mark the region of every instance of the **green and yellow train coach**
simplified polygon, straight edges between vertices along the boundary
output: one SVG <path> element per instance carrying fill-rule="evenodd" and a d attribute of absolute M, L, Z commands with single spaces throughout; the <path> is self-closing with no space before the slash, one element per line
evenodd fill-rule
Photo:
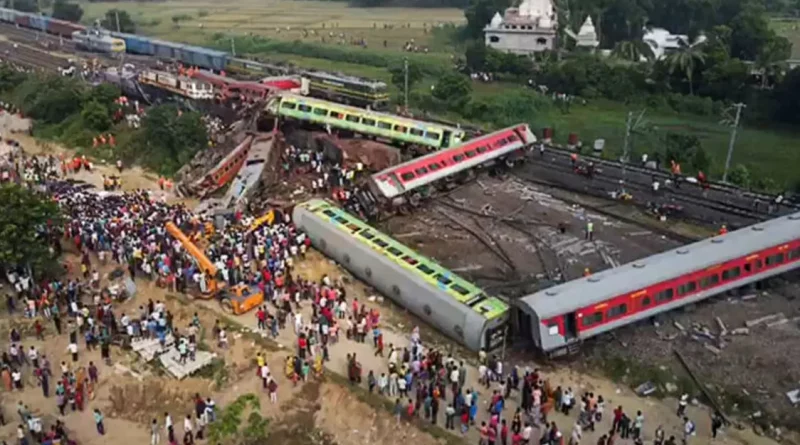
<path fill-rule="evenodd" d="M 314 247 L 340 263 L 356 276 L 373 286 L 395 302 L 460 343 L 475 351 L 482 349 L 490 350 L 500 347 L 504 342 L 510 310 L 508 304 L 497 298 L 488 295 L 478 287 L 448 270 L 434 261 L 418 253 L 375 229 L 359 219 L 325 200 L 314 199 L 294 206 L 293 221 L 309 236 Z"/>
<path fill-rule="evenodd" d="M 416 120 L 302 96 L 286 93 L 282 93 L 271 98 L 266 107 L 268 112 L 285 119 L 291 119 L 355 133 L 405 145 L 415 145 L 437 149 L 445 148 L 461 144 L 466 136 L 464 130 L 455 127 Z"/>

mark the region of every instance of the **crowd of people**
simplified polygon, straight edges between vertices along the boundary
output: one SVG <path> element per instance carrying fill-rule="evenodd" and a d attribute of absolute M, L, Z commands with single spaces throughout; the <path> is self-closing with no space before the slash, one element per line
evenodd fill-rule
<path fill-rule="evenodd" d="M 61 234 L 80 256 L 78 277 L 36 283 L 22 270 L 9 269 L 7 278 L 14 290 L 6 295 L 8 312 L 35 319 L 34 332 L 41 339 L 45 329 L 42 322 L 51 322 L 57 334 L 67 331 L 69 359 L 60 363 L 55 382 L 55 407 L 60 414 L 85 410 L 94 393 L 100 372 L 93 361 L 81 361 L 81 350 L 100 349 L 101 359 L 108 363 L 110 345 L 117 339 L 158 338 L 163 344 L 171 334 L 183 361 L 193 359 L 201 326 L 197 315 L 184 330 L 173 325 L 173 317 L 162 302 L 149 300 L 136 314 L 119 313 L 111 294 L 103 289 L 98 268 L 112 261 L 125 268 L 131 278 L 148 278 L 177 292 L 211 292 L 213 281 L 257 287 L 266 300 L 255 312 L 258 327 L 276 338 L 288 324 L 296 337 L 294 352 L 285 359 L 285 375 L 294 385 L 322 374 L 332 346 L 339 341 L 372 342 L 375 356 L 385 357 L 385 369 L 370 370 L 365 380 L 356 353 L 348 354 L 347 376 L 355 384 L 365 383 L 369 391 L 393 398 L 396 421 L 422 419 L 466 435 L 476 428 L 481 445 L 528 445 L 536 441 L 543 445 L 580 444 L 585 431 L 599 429 L 602 421 L 612 425 L 596 444 L 643 443 L 648 425 L 642 412 L 628 413 L 619 405 L 609 416 L 603 396 L 589 391 L 577 395 L 571 388 L 552 387 L 540 370 L 509 366 L 496 356 L 480 353 L 476 386 L 468 377 L 471 368 L 454 356 L 423 344 L 419 330 L 415 329 L 407 345 L 386 344 L 379 311 L 348 295 L 343 283 L 326 275 L 316 282 L 298 276 L 295 263 L 305 256 L 311 240 L 293 224 L 288 214 L 278 212 L 274 222 L 254 226 L 251 219 L 240 214 L 216 228 L 194 216 L 183 204 L 168 204 L 163 194 L 145 190 L 102 195 L 64 183 L 48 185 L 66 220 Z M 284 170 L 314 175 L 315 190 L 341 194 L 346 202 L 361 168 L 350 169 L 325 160 L 319 153 L 289 148 L 284 155 Z M 12 330 L 9 351 L 3 352 L 1 376 L 7 391 L 24 390 L 24 372 L 34 375 L 45 397 L 50 397 L 51 362 L 33 346 L 24 347 L 20 333 Z M 61 179 L 78 169 L 92 169 L 82 158 L 27 157 L 18 153 L 7 159 L 24 182 L 35 184 Z M 20 423 L 19 443 L 26 445 L 29 437 L 41 443 L 69 443 L 63 423 L 58 422 L 45 432 L 40 420 L 23 404 L 19 407 Z M 196 395 L 194 416 L 186 416 L 182 441 L 186 445 L 203 438 L 205 427 L 216 419 L 215 402 Z M 215 271 L 197 266 L 199 262 L 164 226 L 169 220 L 202 247 Z M 163 430 L 169 444 L 178 443 L 171 414 L 165 413 L 163 423 L 152 419 L 151 445 L 160 443 Z M 277 383 L 264 356 L 257 356 L 258 374 L 272 402 L 277 404 Z M 573 409 L 579 412 L 569 434 L 562 431 L 553 419 L 555 411 L 571 417 Z M 684 398 L 677 414 L 684 419 L 683 444 L 695 435 L 694 423 L 686 416 Z M 673 445 L 678 441 L 659 425 L 654 434 L 656 445 Z M 227 330 L 217 323 L 212 331 L 220 347 L 227 347 Z M 105 434 L 104 415 L 96 408 L 92 413 L 99 434 Z M 310 307 L 310 318 L 302 314 Z M 511 409 L 512 400 L 520 407 Z"/>

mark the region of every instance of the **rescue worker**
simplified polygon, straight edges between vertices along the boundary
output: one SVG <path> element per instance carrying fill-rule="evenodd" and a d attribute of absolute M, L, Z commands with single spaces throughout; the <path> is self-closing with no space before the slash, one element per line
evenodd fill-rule
<path fill-rule="evenodd" d="M 720 227 L 719 231 L 719 235 L 724 235 L 728 233 L 728 230 L 726 225 L 724 224 Z"/>
<path fill-rule="evenodd" d="M 586 227 L 586 240 L 591 241 L 593 241 L 593 230 L 594 226 L 592 221 L 591 220 L 587 220 Z"/>
<path fill-rule="evenodd" d="M 572 153 L 570 156 L 570 157 L 573 169 L 574 168 L 577 166 L 578 159 L 578 157 L 577 153 Z"/>
<path fill-rule="evenodd" d="M 591 274 L 590 267 L 589 269 L 588 267 L 584 269 L 583 276 L 586 277 L 590 276 Z"/>

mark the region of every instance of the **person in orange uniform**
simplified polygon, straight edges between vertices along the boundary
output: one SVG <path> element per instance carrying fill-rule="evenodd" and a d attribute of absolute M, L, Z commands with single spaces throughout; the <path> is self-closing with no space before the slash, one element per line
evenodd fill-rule
<path fill-rule="evenodd" d="M 728 230 L 726 225 L 724 224 L 720 227 L 719 231 L 719 235 L 724 235 L 728 233 Z"/>

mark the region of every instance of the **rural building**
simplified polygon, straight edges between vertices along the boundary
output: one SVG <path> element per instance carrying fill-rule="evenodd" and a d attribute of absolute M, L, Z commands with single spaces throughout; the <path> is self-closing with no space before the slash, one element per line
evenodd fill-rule
<path fill-rule="evenodd" d="M 706 37 L 701 34 L 696 41 L 692 44 L 687 35 L 671 34 L 668 30 L 661 28 L 650 28 L 644 30 L 643 40 L 650 48 L 656 60 L 661 59 L 678 50 L 683 47 L 690 46 L 704 42 Z"/>
<path fill-rule="evenodd" d="M 556 48 L 557 20 L 554 6 L 551 0 L 524 0 L 518 7 L 512 7 L 505 10 L 502 17 L 498 11 L 488 25 L 484 28 L 485 40 L 486 45 L 501 51 L 523 55 L 531 55 L 535 53 Z"/>

